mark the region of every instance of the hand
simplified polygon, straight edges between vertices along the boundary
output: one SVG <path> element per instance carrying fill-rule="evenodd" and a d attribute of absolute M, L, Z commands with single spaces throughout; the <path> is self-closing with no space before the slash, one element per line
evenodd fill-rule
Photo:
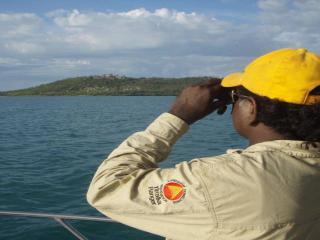
<path fill-rule="evenodd" d="M 225 100 L 218 100 L 219 95 L 223 94 L 223 88 L 220 84 L 221 80 L 210 79 L 210 80 L 197 84 L 192 85 L 185 88 L 182 91 L 175 101 L 171 106 L 170 113 L 178 117 L 183 120 L 190 125 L 200 119 L 208 115 L 213 112 L 217 109 L 222 108 L 226 108 L 226 104 L 227 104 Z"/>

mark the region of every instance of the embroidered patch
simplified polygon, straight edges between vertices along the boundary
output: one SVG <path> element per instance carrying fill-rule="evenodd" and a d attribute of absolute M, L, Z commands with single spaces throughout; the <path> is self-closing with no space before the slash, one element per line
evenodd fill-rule
<path fill-rule="evenodd" d="M 178 181 L 174 179 L 172 180 L 163 185 L 162 192 L 165 198 L 175 203 L 179 202 L 183 199 L 184 199 L 186 192 L 185 185 Z"/>
<path fill-rule="evenodd" d="M 163 195 L 161 190 L 163 186 L 164 185 L 159 185 L 161 186 L 149 186 L 148 188 L 149 198 L 148 198 L 152 205 L 159 205 L 163 203 L 161 202 L 167 202 L 167 200 Z"/>

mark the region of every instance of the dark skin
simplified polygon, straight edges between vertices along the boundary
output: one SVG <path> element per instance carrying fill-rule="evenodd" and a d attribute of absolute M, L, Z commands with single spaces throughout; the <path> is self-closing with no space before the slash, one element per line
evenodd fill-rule
<path fill-rule="evenodd" d="M 210 80 L 189 86 L 183 89 L 179 96 L 176 99 L 171 106 L 171 108 L 168 112 L 180 118 L 190 125 L 197 121 L 214 112 L 218 109 L 226 105 L 226 101 L 218 100 L 223 91 L 223 87 L 220 84 L 222 80 Z M 232 114 L 232 118 L 234 127 L 239 134 L 249 140 L 249 145 L 251 145 L 266 141 L 279 140 L 285 139 L 283 136 L 276 132 L 271 128 L 260 122 L 257 122 L 257 104 L 253 97 L 240 97 L 234 104 Z"/>

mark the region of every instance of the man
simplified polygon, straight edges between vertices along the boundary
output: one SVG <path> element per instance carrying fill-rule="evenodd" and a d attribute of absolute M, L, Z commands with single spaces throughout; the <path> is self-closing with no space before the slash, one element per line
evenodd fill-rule
<path fill-rule="evenodd" d="M 265 239 L 316 240 L 320 239 L 320 68 L 320 57 L 304 49 L 281 49 L 260 57 L 247 66 L 244 72 L 231 74 L 220 81 L 210 81 L 185 88 L 173 104 L 169 112 L 163 113 L 148 126 L 145 131 L 137 132 L 130 136 L 115 149 L 99 167 L 92 181 L 87 194 L 87 201 L 103 214 L 127 225 L 171 239 L 195 240 L 210 239 L 238 240 Z M 162 169 L 156 164 L 166 159 L 175 142 L 186 132 L 191 124 L 228 103 L 224 94 L 226 90 L 232 94 L 232 117 L 234 126 L 238 133 L 249 140 L 249 147 L 243 150 L 228 150 L 226 154 L 210 157 L 202 157 L 177 164 L 174 168 Z"/>

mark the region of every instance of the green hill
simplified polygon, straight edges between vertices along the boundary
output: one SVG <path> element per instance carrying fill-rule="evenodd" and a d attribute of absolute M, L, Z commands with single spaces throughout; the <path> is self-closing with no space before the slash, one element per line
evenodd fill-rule
<path fill-rule="evenodd" d="M 90 76 L 70 78 L 53 82 L 48 84 L 45 84 L 34 87 L 18 90 L 0 92 L 0 95 L 5 96 L 28 96 L 32 95 L 43 96 L 65 96 L 88 95 L 98 96 L 99 95 L 105 96 L 110 95 L 140 95 L 144 96 L 149 95 L 176 96 L 186 86 L 209 79 L 210 77 L 196 77 L 174 78 L 158 78 L 154 77 L 150 78 L 133 78 L 121 76 L 107 75 L 103 75 L 101 76 Z"/>

